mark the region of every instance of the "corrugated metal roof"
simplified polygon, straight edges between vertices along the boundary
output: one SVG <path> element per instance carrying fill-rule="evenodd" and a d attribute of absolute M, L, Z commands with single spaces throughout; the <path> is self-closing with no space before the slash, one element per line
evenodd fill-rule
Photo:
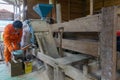
<path fill-rule="evenodd" d="M 4 12 L 13 13 L 5 9 L 0 9 L 0 12 Z"/>

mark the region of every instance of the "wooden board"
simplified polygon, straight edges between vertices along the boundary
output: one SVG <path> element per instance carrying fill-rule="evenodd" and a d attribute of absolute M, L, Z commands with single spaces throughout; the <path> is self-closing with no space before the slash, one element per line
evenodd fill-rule
<path fill-rule="evenodd" d="M 98 42 L 90 41 L 85 41 L 81 40 L 83 41 L 77 40 L 73 40 L 63 39 L 62 42 L 62 48 L 74 51 L 79 52 L 90 55 L 97 57 L 99 55 L 98 50 L 99 46 L 98 48 L 99 45 Z M 55 39 L 57 46 L 59 46 L 59 40 L 57 39 Z"/>
<path fill-rule="evenodd" d="M 68 22 L 61 23 L 50 25 L 50 29 L 51 28 L 53 32 L 57 32 L 59 27 L 64 27 L 64 32 L 100 32 L 101 28 L 100 25 L 101 23 L 99 19 L 101 15 L 99 14 L 97 15 L 89 16 L 81 18 L 80 18 L 73 20 L 72 20 Z"/>

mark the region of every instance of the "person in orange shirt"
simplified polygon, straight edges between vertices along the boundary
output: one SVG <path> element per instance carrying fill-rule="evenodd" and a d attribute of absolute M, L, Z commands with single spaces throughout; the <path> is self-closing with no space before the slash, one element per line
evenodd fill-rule
<path fill-rule="evenodd" d="M 8 63 L 11 59 L 11 53 L 15 51 L 16 50 L 20 50 L 20 43 L 22 35 L 22 27 L 23 25 L 21 21 L 17 20 L 12 23 L 14 24 L 9 24 L 5 27 L 3 35 L 4 49 L 4 57 L 7 65 Z"/>

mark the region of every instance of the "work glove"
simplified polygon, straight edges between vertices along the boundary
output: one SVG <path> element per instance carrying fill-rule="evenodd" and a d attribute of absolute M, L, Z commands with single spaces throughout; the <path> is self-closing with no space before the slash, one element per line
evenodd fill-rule
<path fill-rule="evenodd" d="M 16 50 L 11 52 L 13 53 L 11 54 L 15 55 L 19 55 L 23 54 L 23 50 Z"/>

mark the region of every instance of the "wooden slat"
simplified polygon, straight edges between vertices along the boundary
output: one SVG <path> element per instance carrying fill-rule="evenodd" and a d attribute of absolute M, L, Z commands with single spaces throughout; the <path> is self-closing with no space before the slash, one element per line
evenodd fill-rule
<path fill-rule="evenodd" d="M 51 25 L 49 26 L 51 27 L 53 32 L 59 31 L 58 30 L 59 27 L 64 27 L 64 32 L 99 32 L 101 28 L 99 25 L 100 23 L 101 25 L 101 21 L 99 20 L 100 14 L 98 15 L 89 16 L 77 19 L 69 21 L 69 22 L 60 23 Z"/>
<path fill-rule="evenodd" d="M 63 39 L 62 42 L 62 48 L 74 51 L 79 52 L 90 55 L 95 56 L 97 57 L 98 55 L 98 42 L 90 41 L 85 41 L 75 40 L 71 40 Z M 59 40 L 57 39 L 55 39 L 55 41 L 57 45 L 58 47 L 59 45 Z"/>

